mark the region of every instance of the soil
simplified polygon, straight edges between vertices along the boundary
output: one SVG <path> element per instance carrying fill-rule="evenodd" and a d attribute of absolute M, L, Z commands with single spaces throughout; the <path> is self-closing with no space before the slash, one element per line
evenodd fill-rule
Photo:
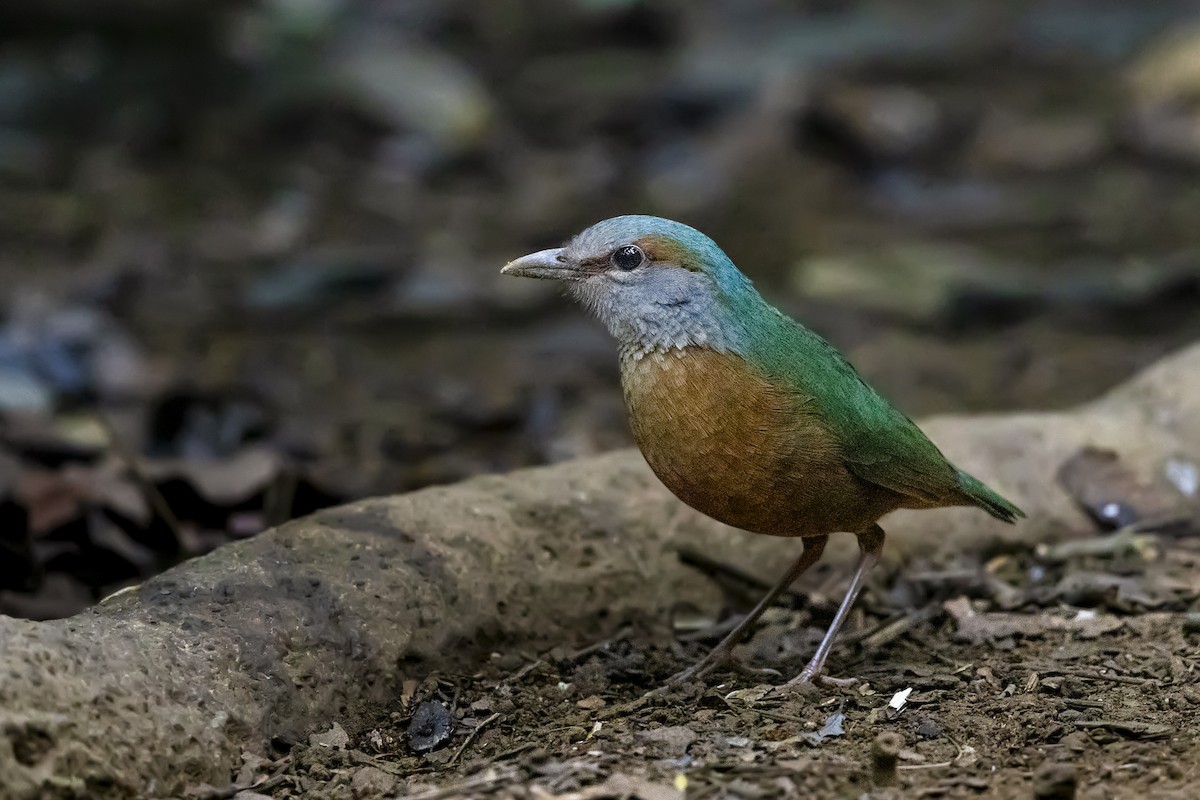
<path fill-rule="evenodd" d="M 827 568 L 790 607 L 775 607 L 739 654 L 742 665 L 659 695 L 645 695 L 709 648 L 716 636 L 672 638 L 641 630 L 575 650 L 559 648 L 542 653 L 498 652 L 477 674 L 433 676 L 407 685 L 397 702 L 329 722 L 332 734 L 319 734 L 269 763 L 256 759 L 225 795 L 263 780 L 254 790 L 276 798 L 439 797 L 638 798 L 909 797 L 1189 797 L 1199 761 L 1200 679 L 1196 646 L 1200 623 L 1184 610 L 1195 600 L 1190 577 L 1200 550 L 1193 542 L 1163 538 L 1141 553 L 1072 559 L 1056 566 L 1032 554 L 996 557 L 980 570 L 900 570 L 871 586 L 829 663 L 829 675 L 857 679 L 848 686 L 776 688 L 800 669 L 830 617 L 846 573 Z M 1066 590 L 1109 592 L 1097 608 L 1085 612 L 1066 606 Z M 1176 586 L 1171 602 L 1140 595 L 1142 588 Z"/>

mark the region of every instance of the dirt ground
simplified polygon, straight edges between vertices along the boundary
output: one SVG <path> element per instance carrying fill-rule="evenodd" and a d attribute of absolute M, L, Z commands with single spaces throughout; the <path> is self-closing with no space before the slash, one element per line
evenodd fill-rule
<path fill-rule="evenodd" d="M 1200 755 L 1196 724 L 1200 717 L 1199 618 L 1190 612 L 1200 585 L 1194 574 L 1200 546 L 1191 539 L 1121 532 L 1063 548 L 996 555 L 978 564 L 916 565 L 874 579 L 829 663 L 829 675 L 858 682 L 782 694 L 773 687 L 800 669 L 832 613 L 848 574 L 845 566 L 825 566 L 784 606 L 773 608 L 740 653 L 743 665 L 777 670 L 778 676 L 734 668 L 661 695 L 644 694 L 709 648 L 721 630 L 681 608 L 675 616 L 676 636 L 630 624 L 624 635 L 577 650 L 561 648 L 542 653 L 499 652 L 475 675 L 433 675 L 407 683 L 393 704 L 334 715 L 327 730 L 305 743 L 276 742 L 277 761 L 246 755 L 246 764 L 228 788 L 196 787 L 197 797 L 283 798 L 448 797 L 595 798 L 947 797 L 1070 798 L 1190 797 Z"/>

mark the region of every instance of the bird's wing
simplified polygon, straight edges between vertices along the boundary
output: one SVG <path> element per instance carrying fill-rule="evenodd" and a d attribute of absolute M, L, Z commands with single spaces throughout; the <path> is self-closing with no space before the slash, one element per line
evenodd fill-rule
<path fill-rule="evenodd" d="M 939 504 L 960 491 L 960 473 L 912 421 L 866 383 L 852 365 L 831 345 L 815 333 L 792 322 L 795 327 L 785 341 L 775 341 L 772 371 L 784 379 L 814 407 L 842 445 L 842 457 L 850 471 L 862 479 L 924 503 Z"/>
<path fill-rule="evenodd" d="M 959 472 L 914 423 L 867 386 L 868 391 L 875 399 L 864 398 L 862 405 L 857 407 L 859 419 L 847 421 L 843 428 L 849 432 L 844 437 L 843 458 L 851 471 L 862 479 L 923 502 L 940 503 L 959 490 Z"/>

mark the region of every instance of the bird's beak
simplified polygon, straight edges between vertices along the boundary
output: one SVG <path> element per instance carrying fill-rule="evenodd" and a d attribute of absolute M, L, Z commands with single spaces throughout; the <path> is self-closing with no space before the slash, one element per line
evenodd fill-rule
<path fill-rule="evenodd" d="M 543 279 L 566 280 L 574 280 L 580 277 L 578 267 L 566 258 L 562 248 L 553 248 L 536 252 L 511 261 L 502 268 L 501 274 Z"/>

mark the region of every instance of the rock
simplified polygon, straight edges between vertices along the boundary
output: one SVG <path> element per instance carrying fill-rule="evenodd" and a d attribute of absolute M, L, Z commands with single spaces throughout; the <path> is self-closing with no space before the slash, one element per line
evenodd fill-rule
<path fill-rule="evenodd" d="M 679 542 L 763 576 L 773 576 L 796 552 L 795 542 L 734 532 L 681 508 L 632 450 L 329 509 L 180 565 L 73 618 L 39 623 L 0 617 L 0 768 L 7 800 L 80 796 L 176 795 L 199 783 L 226 787 L 244 759 L 274 737 L 296 742 L 330 728 L 333 709 L 351 740 L 374 727 L 379 704 L 395 704 L 405 680 L 422 680 L 433 671 L 473 670 L 500 642 L 532 651 L 591 643 L 631 620 L 666 620 L 677 602 L 701 607 L 720 603 L 721 591 L 678 560 Z M 894 562 L 920 552 L 994 551 L 1088 534 L 1092 524 L 1054 477 L 1060 465 L 1085 446 L 1114 450 L 1139 480 L 1162 474 L 1166 460 L 1200 450 L 1200 345 L 1164 360 L 1104 397 L 1071 411 L 925 419 L 924 428 L 952 459 L 1022 506 L 1030 519 L 1009 527 L 975 510 L 899 511 L 882 521 L 890 536 L 884 557 Z M 853 558 L 853 537 L 831 540 L 827 560 Z"/>
<path fill-rule="evenodd" d="M 996 110 L 986 115 L 975 134 L 970 156 L 983 166 L 1003 169 L 1045 172 L 1083 167 L 1097 162 L 1112 144 L 1103 120 L 1094 116 L 1080 114 L 1049 117 L 1029 117 L 1005 110 Z"/>
<path fill-rule="evenodd" d="M 335 302 L 374 297 L 396 278 L 395 254 L 374 250 L 326 248 L 262 273 L 246 289 L 242 301 L 246 308 L 258 311 L 303 310 L 326 306 Z"/>
<path fill-rule="evenodd" d="M 1031 55 L 1061 59 L 1080 56 L 1092 60 L 1111 63 L 1126 58 L 1165 28 L 1189 21 L 1193 12 L 1188 3 L 1145 3 L 1077 6 L 1072 4 L 1044 3 L 1023 8 L 1015 17 L 1011 35 L 1016 48 Z"/>
<path fill-rule="evenodd" d="M 792 275 L 792 285 L 801 296 L 882 312 L 919 323 L 939 322 L 949 323 L 967 316 L 978 316 L 979 305 L 1035 308 L 1039 289 L 1023 278 L 1029 271 L 966 246 L 935 242 L 912 241 L 869 253 L 839 253 L 808 258 L 797 266 Z"/>
<path fill-rule="evenodd" d="M 442 703 L 432 700 L 426 700 L 419 704 L 413 714 L 407 731 L 409 746 L 415 752 L 423 752 L 432 750 L 446 743 L 454 731 L 454 724 L 449 711 Z"/>
<path fill-rule="evenodd" d="M 899 161 L 930 153 L 944 138 L 944 115 L 933 98 L 907 86 L 848 86 L 827 88 L 819 94 L 810 113 L 815 121 L 827 134 L 846 138 L 850 141 L 844 145 L 873 163 Z"/>
<path fill-rule="evenodd" d="M 695 731 L 685 726 L 667 726 L 638 732 L 636 736 L 640 741 L 650 744 L 664 757 L 681 758 L 685 755 L 688 748 L 698 738 Z"/>
<path fill-rule="evenodd" d="M 394 791 L 397 781 L 395 777 L 380 769 L 370 766 L 366 766 L 356 770 L 351 779 L 351 787 L 355 798 L 362 800 L 383 797 Z"/>
<path fill-rule="evenodd" d="M 1056 264 L 1054 270 L 1037 263 L 995 257 L 980 248 L 945 241 L 914 239 L 867 251 L 849 251 L 809 257 L 797 264 L 791 275 L 791 286 L 802 296 L 876 311 L 919 324 L 933 324 L 953 328 L 984 328 L 1019 320 L 1035 313 L 1069 315 L 1086 319 L 1131 312 L 1150 306 L 1172 291 L 1186 291 L 1200 279 L 1200 266 L 1181 258 L 1161 258 L 1122 265 L 1084 260 Z"/>
<path fill-rule="evenodd" d="M 978 49 L 971 31 L 979 18 L 963 7 L 946 14 L 946 10 L 898 13 L 877 8 L 805 15 L 801 18 L 775 14 L 768 29 L 750 19 L 732 17 L 714 5 L 688 33 L 690 40 L 681 50 L 680 62 L 676 67 L 676 91 L 686 97 L 718 96 L 741 97 L 753 93 L 766 77 L 783 68 L 819 74 L 859 64 L 951 62 Z"/>
<path fill-rule="evenodd" d="M 394 36 L 384 28 L 347 34 L 331 56 L 327 68 L 336 98 L 351 105 L 366 115 L 384 125 L 419 134 L 445 155 L 455 155 L 481 146 L 491 127 L 494 114 L 491 100 L 481 82 L 463 63 L 419 40 Z"/>
<path fill-rule="evenodd" d="M 291 186 L 278 191 L 261 213 L 256 223 L 253 238 L 254 253 L 264 258 L 279 257 L 293 250 L 309 231 L 317 206 L 315 192 L 306 187 Z"/>
<path fill-rule="evenodd" d="M 918 736 L 924 739 L 936 739 L 940 737 L 941 733 L 941 726 L 933 719 L 926 718 L 921 721 L 918 726 L 917 731 Z"/>
<path fill-rule="evenodd" d="M 0 364 L 0 410 L 7 412 L 15 412 L 45 416 L 52 412 L 55 399 L 53 391 L 45 382 L 28 370 L 18 366 Z"/>
<path fill-rule="evenodd" d="M 321 747 L 340 750 L 346 748 L 349 743 L 349 736 L 341 725 L 336 722 L 334 722 L 328 731 L 321 733 L 315 733 L 309 736 L 309 744 L 315 747 Z"/>
<path fill-rule="evenodd" d="M 872 206 L 882 212 L 894 214 L 923 229 L 945 232 L 967 229 L 972 230 L 1021 225 L 1046 225 L 1058 221 L 1062 215 L 1027 189 L 1013 184 L 1003 184 L 976 177 L 946 179 L 909 169 L 893 168 L 877 173 L 870 185 Z"/>
<path fill-rule="evenodd" d="M 601 697 L 593 694 L 576 702 L 576 707 L 586 710 L 592 711 L 600 709 L 606 706 L 607 702 Z"/>
<path fill-rule="evenodd" d="M 1126 81 L 1130 102 L 1129 127 L 1133 144 L 1150 155 L 1200 164 L 1200 24 L 1171 29 L 1149 45 L 1128 71 Z"/>
<path fill-rule="evenodd" d="M 134 393 L 145 384 L 149 369 L 138 347 L 117 321 L 102 311 L 83 305 L 59 306 L 47 296 L 32 292 L 19 295 L 9 306 L 9 317 L 0 331 L 0 403 L 4 408 L 34 410 L 43 403 L 90 393 L 123 396 Z"/>
<path fill-rule="evenodd" d="M 675 216 L 694 216 L 706 209 L 711 210 L 727 199 L 730 191 L 747 175 L 759 169 L 775 169 L 792 155 L 795 120 L 809 101 L 807 81 L 799 72 L 781 69 L 764 80 L 758 91 L 739 111 L 728 114 L 703 133 L 690 137 L 674 137 L 649 151 L 640 171 L 644 176 L 646 193 L 656 206 Z"/>
<path fill-rule="evenodd" d="M 600 800 L 604 798 L 639 798 L 639 800 L 685 800 L 684 792 L 669 786 L 652 782 L 644 777 L 617 772 L 609 776 L 603 784 L 596 785 L 567 797 L 576 797 L 580 800 Z"/>

